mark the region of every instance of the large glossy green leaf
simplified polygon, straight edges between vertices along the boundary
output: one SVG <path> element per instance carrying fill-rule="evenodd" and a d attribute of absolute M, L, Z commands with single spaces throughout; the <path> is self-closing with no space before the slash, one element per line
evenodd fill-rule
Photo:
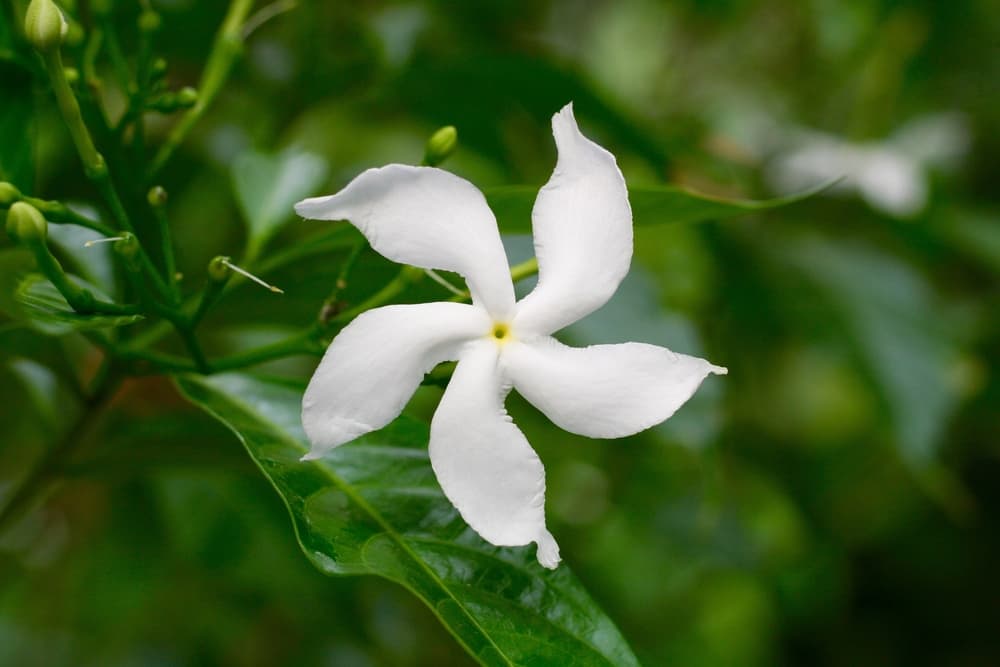
<path fill-rule="evenodd" d="M 16 292 L 16 299 L 20 306 L 21 314 L 34 326 L 42 332 L 54 335 L 60 335 L 74 331 L 100 329 L 128 325 L 143 319 L 142 315 L 81 314 L 74 311 L 50 281 L 40 274 L 28 274 L 21 281 Z M 99 298 L 105 298 L 97 288 L 77 279 L 79 285 L 88 289 Z"/>
<path fill-rule="evenodd" d="M 727 199 L 701 194 L 687 188 L 673 185 L 629 186 L 629 197 L 635 223 L 641 225 L 672 223 L 691 223 L 730 218 L 758 211 L 782 207 L 808 198 L 828 187 L 828 182 L 807 191 L 786 197 L 764 200 Z M 485 194 L 503 233 L 530 233 L 531 210 L 539 188 L 534 186 L 519 185 L 486 189 Z"/>
<path fill-rule="evenodd" d="M 532 548 L 495 548 L 474 535 L 443 496 L 433 476 L 426 450 L 427 427 L 404 417 L 379 432 L 343 446 L 316 463 L 298 461 L 308 448 L 300 423 L 301 389 L 237 374 L 208 377 L 179 377 L 176 384 L 189 399 L 225 423 L 237 436 L 288 506 L 302 549 L 315 566 L 327 574 L 374 574 L 401 584 L 423 600 L 470 654 L 485 665 L 637 665 L 635 657 L 609 618 L 597 607 L 565 564 L 550 572 L 536 564 Z"/>
<path fill-rule="evenodd" d="M 323 158 L 313 154 L 290 149 L 278 154 L 269 154 L 254 152 L 246 152 L 237 157 L 232 166 L 232 177 L 237 199 L 249 228 L 247 253 L 253 258 L 281 226 L 293 217 L 293 203 L 314 193 L 327 177 L 327 163 Z"/>

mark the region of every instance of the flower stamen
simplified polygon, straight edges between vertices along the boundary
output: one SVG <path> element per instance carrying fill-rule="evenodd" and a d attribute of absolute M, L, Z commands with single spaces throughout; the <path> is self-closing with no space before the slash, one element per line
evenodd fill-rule
<path fill-rule="evenodd" d="M 101 243 L 106 243 L 118 241 L 123 241 L 127 238 L 123 236 L 114 236 L 110 237 L 88 240 L 83 245 L 84 248 L 89 248 Z"/>
<path fill-rule="evenodd" d="M 270 291 L 275 293 L 284 294 L 283 290 L 273 285 L 266 282 L 254 275 L 234 264 L 227 258 L 222 258 L 219 262 L 231 270 L 270 290 Z"/>

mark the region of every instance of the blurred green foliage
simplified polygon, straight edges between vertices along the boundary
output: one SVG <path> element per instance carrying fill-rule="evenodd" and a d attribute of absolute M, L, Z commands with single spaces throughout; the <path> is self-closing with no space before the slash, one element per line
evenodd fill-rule
<path fill-rule="evenodd" d="M 767 175 L 787 136 L 806 128 L 858 145 L 876 145 L 910 121 L 938 112 L 960 111 L 970 142 L 952 169 L 924 169 L 929 202 L 914 215 L 894 218 L 860 197 L 831 195 L 726 222 L 637 227 L 634 270 L 610 305 L 565 333 L 574 344 L 641 340 L 704 356 L 730 368 L 662 427 L 621 442 L 592 441 L 562 433 L 515 396 L 509 408 L 547 466 L 550 526 L 572 568 L 647 665 L 989 665 L 1000 661 L 1000 581 L 993 572 L 1000 553 L 1000 353 L 1000 222 L 998 218 L 1000 27 L 992 2 L 759 0 L 550 2 L 301 3 L 256 28 L 215 104 L 163 172 L 184 285 L 200 285 L 212 256 L 239 254 L 249 227 L 263 263 L 278 249 L 322 242 L 324 251 L 267 276 L 287 292 L 280 298 L 244 284 L 220 301 L 200 330 L 210 354 L 225 354 L 273 340 L 313 322 L 355 237 L 317 236 L 317 223 L 282 225 L 280 204 L 299 195 L 260 190 L 281 161 L 327 176 L 318 189 L 331 192 L 367 166 L 420 160 L 425 139 L 442 124 L 457 127 L 460 147 L 445 166 L 484 187 L 544 183 L 555 160 L 547 118 L 570 99 L 586 132 L 615 153 L 631 186 L 677 183 L 714 194 L 749 198 L 775 195 Z M 0 664 L 409 665 L 472 664 L 429 612 L 399 587 L 377 579 L 327 579 L 301 556 L 283 505 L 228 431 L 187 405 L 163 379 L 129 379 L 107 409 L 75 426 L 88 409 L 78 391 L 96 367 L 95 351 L 79 335 L 49 337 L 20 323 L 13 293 L 31 258 L 4 239 L 0 255 L 0 413 L 0 493 L 52 443 L 73 435 L 87 443 L 60 471 L 70 481 L 0 540 Z M 32 196 L 96 202 L 48 92 L 32 84 L 36 61 L 20 49 L 12 19 L 25 3 L 0 2 L 0 176 Z M 222 3 L 160 0 L 155 52 L 166 59 L 170 89 L 196 84 L 225 9 Z M 98 249 L 80 249 L 87 236 L 58 239 L 61 260 L 97 286 L 114 279 Z M 393 265 L 366 253 L 339 299 L 357 304 L 393 275 Z M 136 42 L 137 5 L 121 1 L 110 17 L 127 54 Z M 292 357 L 262 367 L 268 374 L 307 378 L 315 361 Z M 125 108 L 110 61 L 98 61 L 112 117 Z M 425 386 L 408 409 L 416 418 L 430 415 L 441 390 Z M 409 302 L 441 297 L 436 286 L 423 283 L 403 295 Z M 173 117 L 149 115 L 148 130 L 162 142 Z M 524 236 L 509 236 L 512 262 L 531 254 Z"/>

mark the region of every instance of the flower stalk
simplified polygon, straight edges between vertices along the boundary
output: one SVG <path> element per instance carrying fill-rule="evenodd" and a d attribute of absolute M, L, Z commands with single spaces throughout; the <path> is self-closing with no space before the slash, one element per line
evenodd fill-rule
<path fill-rule="evenodd" d="M 225 19 L 217 35 L 199 84 L 197 101 L 181 118 L 157 153 L 149 169 L 149 176 L 154 177 L 165 165 L 214 100 L 225 82 L 233 65 L 242 52 L 243 42 L 243 27 L 253 4 L 252 0 L 232 0 Z"/>

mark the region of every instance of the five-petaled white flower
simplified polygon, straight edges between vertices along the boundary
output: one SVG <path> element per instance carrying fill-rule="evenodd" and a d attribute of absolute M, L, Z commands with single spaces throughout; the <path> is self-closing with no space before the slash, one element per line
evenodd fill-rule
<path fill-rule="evenodd" d="M 311 380 L 303 400 L 302 421 L 313 448 L 304 458 L 315 459 L 337 446 L 382 427 L 398 416 L 428 370 L 447 359 L 459 362 L 431 422 L 429 454 L 438 482 L 466 522 L 486 540 L 501 547 L 537 543 L 537 561 L 551 569 L 560 561 L 557 544 L 545 526 L 543 464 L 503 407 L 511 386 L 562 428 L 588 437 L 617 438 L 636 433 L 666 420 L 689 398 L 709 373 L 726 374 L 726 369 L 657 346 L 635 343 L 570 348 L 551 335 L 600 307 L 611 297 L 629 269 L 633 246 L 632 219 L 625 182 L 612 154 L 581 135 L 569 104 L 551 121 L 559 156 L 555 170 L 535 201 L 532 220 L 539 275 L 537 288 L 517 303 L 496 221 L 482 194 L 469 182 L 441 169 L 393 164 L 363 172 L 336 195 L 302 200 L 294 209 L 306 219 L 348 220 L 365 235 L 375 250 L 391 260 L 423 268 L 453 271 L 466 278 L 473 305 L 448 302 L 386 306 L 362 313 L 334 339 Z"/>

